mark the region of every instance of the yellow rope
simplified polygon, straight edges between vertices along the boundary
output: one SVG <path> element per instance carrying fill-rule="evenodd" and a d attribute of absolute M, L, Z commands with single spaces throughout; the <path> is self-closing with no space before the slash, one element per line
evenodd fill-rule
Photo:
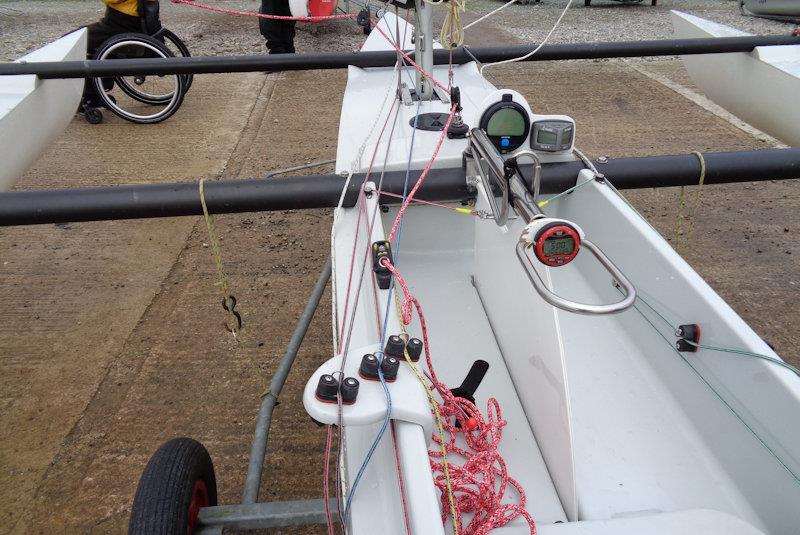
<path fill-rule="evenodd" d="M 205 197 L 204 186 L 204 179 L 199 180 L 199 193 L 205 221 L 213 256 L 216 266 L 218 281 L 216 285 L 220 286 L 223 296 L 225 308 L 230 313 L 230 321 L 227 325 L 234 338 L 238 340 L 238 335 L 240 319 L 234 309 L 236 303 L 234 298 L 230 295 L 228 282 L 223 267 L 220 244 L 215 229 L 213 216 L 209 213 Z"/>
<path fill-rule="evenodd" d="M 462 45 L 464 40 L 464 30 L 461 18 L 461 14 L 465 11 L 465 0 L 449 0 L 449 9 L 442 24 L 439 41 L 445 48 L 454 48 Z M 437 4 L 442 2 L 427 2 Z"/>
<path fill-rule="evenodd" d="M 442 455 L 443 463 L 443 468 L 446 484 L 454 535 L 459 535 L 459 530 L 458 519 L 456 515 L 456 510 L 455 499 L 453 493 L 449 470 L 442 417 L 434 397 L 433 391 L 426 380 L 424 376 L 417 366 L 410 358 L 406 350 L 404 356 L 406 361 L 426 391 L 429 403 L 435 416 L 437 427 L 437 433 L 439 437 L 439 444 Z M 400 293 L 396 284 L 394 288 L 395 311 L 398 317 L 402 333 L 408 341 L 408 334 L 404 325 L 400 314 L 401 304 Z"/>
<path fill-rule="evenodd" d="M 700 165 L 700 175 L 697 190 L 695 194 L 691 213 L 688 219 L 688 229 L 686 235 L 686 240 L 681 240 L 683 223 L 686 218 L 684 212 L 686 206 L 685 187 L 681 185 L 680 189 L 678 207 L 676 218 L 675 235 L 675 250 L 680 253 L 684 243 L 689 244 L 692 239 L 697 213 L 700 205 L 702 192 L 706 173 L 706 166 L 704 156 L 698 151 L 691 152 L 698 158 Z"/>
<path fill-rule="evenodd" d="M 693 151 L 699 160 L 701 168 L 697 191 L 696 190 L 692 211 L 689 222 L 689 228 L 687 234 L 687 243 L 691 243 L 692 240 L 697 213 L 701 202 L 701 197 L 705 179 L 706 171 L 706 166 L 703 154 L 697 151 Z"/>

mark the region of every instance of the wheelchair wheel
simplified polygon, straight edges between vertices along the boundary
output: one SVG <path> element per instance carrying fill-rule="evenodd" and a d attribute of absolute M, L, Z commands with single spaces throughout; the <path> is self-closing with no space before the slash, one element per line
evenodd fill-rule
<path fill-rule="evenodd" d="M 159 35 L 164 37 L 164 43 L 176 57 L 180 56 L 185 57 L 190 57 L 191 55 L 185 43 L 175 34 L 166 28 L 163 28 Z M 192 84 L 194 75 L 188 74 L 186 75 L 182 75 L 184 79 L 184 93 L 187 93 Z"/>
<path fill-rule="evenodd" d="M 146 84 L 148 77 L 143 75 L 132 77 L 119 77 L 115 79 L 115 83 L 130 97 L 140 102 L 153 105 L 164 104 L 170 100 L 171 95 L 153 95 L 145 91 L 140 91 L 139 88 Z M 187 47 L 179 37 L 166 28 L 163 28 L 151 37 L 160 42 L 176 57 L 190 57 L 190 53 Z M 181 75 L 184 81 L 184 94 L 189 90 L 194 77 L 190 74 L 188 75 Z"/>
<path fill-rule="evenodd" d="M 142 76 L 114 77 L 114 85 L 109 89 L 105 89 L 102 78 L 96 78 L 92 80 L 98 93 L 104 102 L 104 106 L 120 117 L 131 122 L 142 124 L 158 123 L 173 115 L 181 105 L 185 92 L 184 75 Z M 158 40 L 143 34 L 128 33 L 115 36 L 102 43 L 95 56 L 97 60 L 143 58 L 161 58 L 174 57 L 171 51 Z M 135 86 L 135 92 L 125 91 Z"/>

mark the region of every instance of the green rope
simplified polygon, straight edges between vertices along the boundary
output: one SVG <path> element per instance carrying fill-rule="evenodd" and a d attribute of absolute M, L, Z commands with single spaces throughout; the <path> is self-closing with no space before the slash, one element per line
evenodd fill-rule
<path fill-rule="evenodd" d="M 742 350 L 710 346 L 696 343 L 686 340 L 688 344 L 698 348 L 716 351 L 743 355 L 762 359 L 785 368 L 800 376 L 800 369 L 782 360 L 766 355 Z"/>
<path fill-rule="evenodd" d="M 694 366 L 686 357 L 683 352 L 678 351 L 674 344 L 662 333 L 641 309 L 634 304 L 633 307 L 639 314 L 668 345 L 671 349 L 689 368 L 701 382 L 705 384 L 718 400 L 730 410 L 733 415 L 752 435 L 786 471 L 797 483 L 800 483 L 800 476 L 794 473 L 791 469 L 729 403 Z M 656 310 L 639 296 L 637 295 L 637 300 L 646 305 L 671 327 L 673 326 Z M 748 352 L 743 352 L 760 358 L 764 358 L 773 362 L 779 362 L 767 356 Z M 724 350 L 721 348 L 714 348 L 710 346 L 701 346 L 697 345 L 706 349 Z M 728 350 L 731 352 L 739 352 L 739 350 Z"/>
<path fill-rule="evenodd" d="M 594 181 L 589 179 L 570 188 L 546 200 L 538 202 L 537 204 L 541 209 L 547 205 L 551 202 L 576 190 Z"/>
<path fill-rule="evenodd" d="M 785 368 L 800 376 L 800 369 L 782 360 L 763 354 L 737 349 L 712 346 L 696 343 L 683 339 L 690 345 L 698 348 L 727 353 L 743 355 L 761 359 L 775 364 Z M 663 315 L 639 295 L 637 295 L 637 299 L 651 310 L 655 314 L 673 331 L 677 330 Z"/>
<path fill-rule="evenodd" d="M 686 243 L 690 244 L 692 240 L 698 210 L 700 206 L 702 193 L 706 175 L 706 166 L 704 156 L 699 151 L 693 151 L 693 154 L 696 155 L 700 163 L 700 176 L 696 192 L 695 193 L 691 215 L 689 221 L 689 226 Z"/>

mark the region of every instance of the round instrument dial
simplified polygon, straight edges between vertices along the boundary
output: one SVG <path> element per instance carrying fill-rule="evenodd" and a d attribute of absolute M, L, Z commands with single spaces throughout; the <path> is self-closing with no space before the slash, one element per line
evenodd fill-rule
<path fill-rule="evenodd" d="M 527 140 L 530 128 L 530 121 L 527 110 L 518 102 L 514 102 L 512 94 L 504 94 L 501 101 L 489 106 L 481 117 L 479 125 L 481 129 L 485 131 L 489 139 L 502 154 L 515 150 L 524 144 Z"/>
<path fill-rule="evenodd" d="M 559 267 L 565 265 L 573 260 L 577 256 L 580 246 L 580 236 L 576 229 L 567 224 L 561 223 L 552 223 L 539 230 L 535 238 L 535 253 L 537 258 L 544 264 L 553 267 Z"/>

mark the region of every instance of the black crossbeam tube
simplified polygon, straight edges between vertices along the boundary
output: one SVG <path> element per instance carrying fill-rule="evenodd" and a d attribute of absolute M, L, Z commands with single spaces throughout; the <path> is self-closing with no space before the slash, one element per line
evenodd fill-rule
<path fill-rule="evenodd" d="M 397 57 L 395 51 L 376 51 L 370 52 L 225 56 L 96 60 L 54 62 L 0 63 L 0 75 L 14 75 L 33 74 L 43 78 L 74 78 L 115 76 L 221 73 L 284 70 L 339 69 L 352 65 L 360 67 L 386 67 L 394 65 Z M 755 47 L 800 44 L 800 37 L 785 35 L 781 36 L 755 36 L 586 43 L 546 45 L 526 61 L 535 61 L 624 57 L 687 55 L 714 53 L 749 52 Z M 471 48 L 468 53 L 462 46 L 453 50 L 453 62 L 459 65 L 473 61 L 473 56 L 484 64 L 522 56 L 532 51 L 537 45 Z M 449 50 L 434 50 L 434 63 L 447 64 L 450 60 Z"/>
<path fill-rule="evenodd" d="M 197 182 L 89 188 L 19 191 L 0 193 L 0 226 L 201 215 L 202 211 Z M 205 197 L 210 212 L 217 214 L 336 207 L 345 182 L 339 175 L 307 176 L 205 182 Z M 704 154 L 707 184 L 794 179 L 800 178 L 800 148 L 708 153 Z M 683 155 L 612 159 L 602 163 L 595 161 L 598 170 L 606 175 L 617 188 L 624 189 L 677 186 L 697 184 L 700 174 L 700 160 L 693 154 Z M 458 169 L 433 169 L 418 194 L 418 198 L 432 201 L 463 200 L 473 195 L 466 187 L 464 171 Z M 547 194 L 561 192 L 575 184 L 578 172 L 584 167 L 581 161 L 543 165 L 541 192 Z M 405 171 L 386 172 L 383 181 L 384 190 L 397 194 L 402 194 L 405 181 Z M 363 175 L 355 175 L 350 183 L 342 205 L 349 207 L 355 204 Z M 388 204 L 396 204 L 397 198 L 386 197 L 381 200 Z M 416 170 L 411 176 L 414 181 L 420 172 Z"/>

